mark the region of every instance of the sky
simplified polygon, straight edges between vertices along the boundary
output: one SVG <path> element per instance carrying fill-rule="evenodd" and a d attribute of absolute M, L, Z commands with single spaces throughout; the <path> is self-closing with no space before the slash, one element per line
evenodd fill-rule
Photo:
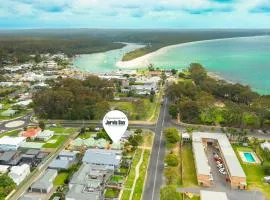
<path fill-rule="evenodd" d="M 0 0 L 0 29 L 57 28 L 177 28 L 270 28 L 270 0 Z"/>

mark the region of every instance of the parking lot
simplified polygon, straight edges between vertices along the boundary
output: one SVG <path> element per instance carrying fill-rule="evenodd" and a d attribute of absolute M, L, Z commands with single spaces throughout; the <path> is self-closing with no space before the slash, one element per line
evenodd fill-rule
<path fill-rule="evenodd" d="M 214 159 L 214 154 L 216 154 L 221 158 L 219 150 L 212 146 L 208 145 L 207 150 L 207 155 L 210 167 L 211 167 L 211 171 L 213 176 L 213 187 L 218 190 L 229 189 L 230 187 L 230 183 L 226 182 L 226 178 L 228 173 L 227 172 L 224 165 L 222 164 L 221 164 L 219 169 L 217 166 L 217 162 Z M 218 170 L 221 168 L 224 168 L 224 172 L 223 173 L 225 172 L 227 174 L 223 174 Z"/>

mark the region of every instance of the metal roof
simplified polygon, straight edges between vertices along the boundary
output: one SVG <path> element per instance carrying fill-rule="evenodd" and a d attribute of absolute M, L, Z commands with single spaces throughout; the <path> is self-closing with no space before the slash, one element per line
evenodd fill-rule
<path fill-rule="evenodd" d="M 52 187 L 54 179 L 55 178 L 57 174 L 57 170 L 51 169 L 47 169 L 43 176 L 40 177 L 31 187 L 31 188 L 40 189 L 44 189 L 46 190 Z"/>
<path fill-rule="evenodd" d="M 68 169 L 70 167 L 70 163 L 72 163 L 68 160 L 55 159 L 49 164 L 49 168 L 56 169 Z"/>
<path fill-rule="evenodd" d="M 201 200 L 218 200 L 216 199 L 221 200 L 228 200 L 228 198 L 225 192 L 215 192 L 211 191 L 201 190 L 200 192 L 200 196 Z"/>
<path fill-rule="evenodd" d="M 14 157 L 17 152 L 15 151 L 7 151 L 3 153 L 0 157 L 0 161 L 8 162 L 9 161 Z"/>
<path fill-rule="evenodd" d="M 117 156 L 118 151 L 111 150 L 95 149 L 88 149 L 85 154 L 83 158 L 83 162 L 91 164 L 109 165 L 118 166 L 120 162 L 120 159 L 118 154 Z"/>
<path fill-rule="evenodd" d="M 207 175 L 210 176 L 210 168 L 207 157 L 205 153 L 204 147 L 202 143 L 193 142 L 193 149 L 195 160 L 197 172 L 199 174 Z"/>
<path fill-rule="evenodd" d="M 201 146 L 202 147 L 198 148 L 199 151 L 203 148 L 202 138 L 205 138 L 217 140 L 220 147 L 220 151 L 221 151 L 223 155 L 228 168 L 228 170 L 231 176 L 238 177 L 242 177 L 246 178 L 246 176 L 235 153 L 226 135 L 221 133 L 216 133 L 198 132 L 194 132 L 192 136 L 193 141 L 193 145 Z M 196 167 L 201 168 L 205 168 L 205 162 L 204 164 L 199 162 L 200 157 L 196 162 L 201 163 Z M 195 154 L 201 155 L 206 157 L 204 150 L 203 152 L 195 152 Z M 200 170 L 204 170 L 206 169 L 202 169 Z"/>

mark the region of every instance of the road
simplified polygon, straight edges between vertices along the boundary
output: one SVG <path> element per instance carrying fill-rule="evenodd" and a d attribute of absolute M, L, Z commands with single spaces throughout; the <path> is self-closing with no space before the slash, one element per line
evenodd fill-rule
<path fill-rule="evenodd" d="M 165 144 L 164 140 L 162 140 L 163 133 L 163 129 L 168 124 L 166 123 L 170 121 L 170 118 L 167 112 L 166 105 L 167 107 L 167 98 L 166 98 L 160 110 L 160 114 L 155 128 L 155 136 L 149 165 L 148 170 L 146 183 L 144 188 L 143 199 L 144 200 L 155 200 L 159 199 L 159 195 L 160 187 L 162 186 L 163 182 L 163 169 L 164 167 L 163 162 L 165 154 Z"/>
<path fill-rule="evenodd" d="M 0 122 L 0 130 L 4 130 L 5 132 L 7 131 L 11 131 L 15 129 L 23 128 L 29 124 L 30 122 L 31 124 L 31 120 L 30 119 L 33 113 L 29 113 L 25 115 L 24 116 L 9 120 L 1 121 Z M 14 121 L 22 121 L 25 122 L 21 125 L 16 127 L 6 127 L 6 125 L 12 122 L 16 122 Z"/>

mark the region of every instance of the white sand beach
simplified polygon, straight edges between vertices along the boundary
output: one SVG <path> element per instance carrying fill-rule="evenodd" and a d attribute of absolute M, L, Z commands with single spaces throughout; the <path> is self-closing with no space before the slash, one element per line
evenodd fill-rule
<path fill-rule="evenodd" d="M 237 39 L 242 38 L 259 37 L 265 37 L 263 36 L 250 36 L 248 37 L 239 37 L 227 38 L 217 39 L 205 40 L 190 42 L 183 43 L 174 45 L 170 45 L 159 49 L 158 50 L 145 55 L 134 59 L 129 61 L 117 61 L 115 65 L 120 68 L 142 68 L 147 67 L 150 63 L 151 65 L 151 58 L 161 55 L 165 53 L 169 50 L 175 48 L 187 46 L 195 44 L 198 44 L 206 42 L 212 42 L 226 40 Z"/>

